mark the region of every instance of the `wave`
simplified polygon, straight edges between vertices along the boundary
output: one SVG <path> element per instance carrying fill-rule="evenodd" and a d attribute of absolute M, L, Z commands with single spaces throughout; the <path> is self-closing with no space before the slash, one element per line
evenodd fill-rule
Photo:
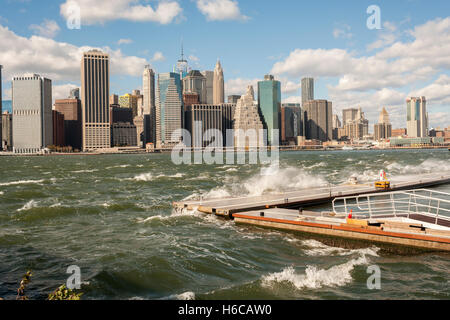
<path fill-rule="evenodd" d="M 293 267 L 289 267 L 278 273 L 274 273 L 263 277 L 262 284 L 265 287 L 271 287 L 277 283 L 288 283 L 293 286 L 298 290 L 306 288 L 309 289 L 318 289 L 324 287 L 330 287 L 343 286 L 352 282 L 353 279 L 351 273 L 356 266 L 369 264 L 365 255 L 362 256 L 351 260 L 343 264 L 331 267 L 330 269 L 319 269 L 315 266 L 307 266 L 304 274 L 297 274 Z"/>
<path fill-rule="evenodd" d="M 354 172 L 354 167 L 346 169 L 351 171 L 348 176 L 356 177 L 360 182 L 372 182 L 378 179 L 380 170 L 383 169 L 385 170 L 389 178 L 403 179 L 407 179 L 418 174 L 431 173 L 438 173 L 446 171 L 450 171 L 450 164 L 448 161 L 432 159 L 428 159 L 416 165 L 407 164 L 398 162 L 392 162 L 384 161 L 382 167 L 377 166 L 376 168 L 366 167 L 364 171 L 360 172 Z M 346 174 L 342 174 L 342 176 L 346 176 Z"/>
<path fill-rule="evenodd" d="M 166 178 L 183 178 L 185 174 L 179 173 L 172 175 L 167 175 L 161 174 L 157 176 L 155 176 L 151 173 L 144 173 L 139 175 L 138 175 L 133 178 L 127 180 L 143 181 L 144 182 L 152 181 L 157 179 Z"/>
<path fill-rule="evenodd" d="M 270 193 L 276 193 L 309 188 L 326 186 L 329 183 L 321 176 L 309 174 L 302 168 L 289 167 L 285 168 L 279 168 L 276 164 L 262 169 L 260 173 L 254 175 L 245 181 L 241 181 L 238 177 L 229 178 L 224 187 L 217 187 L 207 192 L 202 195 L 204 199 L 218 199 L 233 196 L 259 196 Z"/>
<path fill-rule="evenodd" d="M 397 162 L 392 163 L 387 165 L 386 169 L 390 172 L 398 174 L 407 174 L 428 173 L 450 171 L 450 164 L 448 161 L 432 159 L 428 159 L 417 165 L 402 164 Z"/>
<path fill-rule="evenodd" d="M 131 179 L 128 180 L 145 181 L 152 181 L 153 179 L 153 175 L 150 173 L 146 173 L 138 175 Z"/>
<path fill-rule="evenodd" d="M 173 296 L 178 300 L 195 300 L 195 293 L 190 291 L 188 292 L 187 292 Z"/>
<path fill-rule="evenodd" d="M 307 255 L 312 256 L 332 256 L 330 255 L 346 256 L 356 254 L 358 254 L 363 256 L 367 255 L 371 256 L 378 257 L 378 252 L 381 248 L 374 247 L 358 249 L 348 249 L 328 246 L 318 241 L 310 239 L 311 240 L 305 240 L 301 241 L 302 245 L 309 248 L 302 251 Z"/>
<path fill-rule="evenodd" d="M 33 208 L 37 207 L 38 203 L 38 202 L 34 200 L 30 200 L 30 201 L 26 203 L 23 207 L 17 210 L 17 212 L 27 211 Z"/>
<path fill-rule="evenodd" d="M 121 165 L 111 166 L 104 168 L 107 170 L 117 168 L 127 168 L 131 166 L 132 165 L 127 164 L 125 165 Z"/>
<path fill-rule="evenodd" d="M 98 169 L 93 169 L 91 170 L 82 170 L 74 171 L 71 173 L 91 173 L 99 171 Z"/>
<path fill-rule="evenodd" d="M 4 183 L 0 183 L 0 186 L 20 185 L 23 184 L 40 184 L 44 182 L 46 180 L 42 179 L 40 180 L 25 180 L 15 181 Z"/>
<path fill-rule="evenodd" d="M 287 267 L 280 272 L 267 275 L 262 278 L 262 283 L 263 287 L 272 287 L 273 285 L 287 283 L 299 290 L 304 289 L 319 289 L 323 287 L 334 287 L 343 286 L 353 281 L 352 272 L 357 266 L 369 264 L 368 256 L 378 257 L 379 248 L 374 247 L 362 249 L 354 249 L 354 250 L 330 247 L 314 240 L 306 240 L 301 243 L 313 249 L 305 250 L 306 255 L 319 256 L 326 256 L 334 254 L 341 256 L 355 255 L 358 256 L 342 264 L 334 266 L 328 269 L 319 269 L 318 267 L 309 265 L 307 266 L 304 274 L 298 274 L 293 267 Z"/>

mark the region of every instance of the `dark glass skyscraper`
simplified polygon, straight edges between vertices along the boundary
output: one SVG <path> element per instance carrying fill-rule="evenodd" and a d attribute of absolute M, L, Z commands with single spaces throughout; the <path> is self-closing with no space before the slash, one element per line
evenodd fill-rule
<path fill-rule="evenodd" d="M 258 82 L 258 102 L 260 110 L 262 114 L 264 128 L 267 129 L 268 140 L 268 144 L 275 146 L 279 144 L 279 139 L 281 136 L 280 132 L 281 126 L 281 121 L 280 117 L 281 109 L 281 83 L 274 79 L 273 75 L 266 75 L 264 81 Z M 272 130 L 278 130 L 278 139 L 274 138 Z"/>

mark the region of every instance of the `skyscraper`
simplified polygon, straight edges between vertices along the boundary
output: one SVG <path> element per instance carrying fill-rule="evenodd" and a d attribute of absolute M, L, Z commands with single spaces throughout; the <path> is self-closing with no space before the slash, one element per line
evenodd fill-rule
<path fill-rule="evenodd" d="M 305 115 L 306 139 L 312 139 L 319 140 L 323 142 L 330 140 L 332 140 L 332 102 L 325 100 L 313 100 L 306 102 L 303 108 Z"/>
<path fill-rule="evenodd" d="M 31 74 L 13 78 L 12 86 L 13 114 L 13 151 L 16 153 L 36 153 L 53 144 L 53 129 L 52 106 L 52 85 L 50 80 L 35 74 Z"/>
<path fill-rule="evenodd" d="M 407 100 L 407 136 L 415 138 L 428 137 L 428 116 L 426 106 L 426 97 L 413 97 L 408 99 Z"/>
<path fill-rule="evenodd" d="M 206 104 L 213 104 L 214 102 L 213 94 L 214 88 L 214 71 L 203 71 L 202 73 L 203 75 L 206 79 Z"/>
<path fill-rule="evenodd" d="M 379 117 L 379 123 L 374 125 L 374 139 L 378 141 L 390 138 L 392 135 L 392 126 L 389 119 L 389 115 L 384 107 L 383 108 Z"/>
<path fill-rule="evenodd" d="M 265 146 L 260 141 L 264 141 L 264 137 L 261 137 L 261 132 L 264 127 L 259 113 L 257 101 L 254 101 L 254 90 L 252 86 L 248 86 L 246 95 L 242 96 L 238 101 L 235 112 L 234 117 L 235 142 L 234 145 L 237 148 L 256 148 Z"/>
<path fill-rule="evenodd" d="M 313 100 L 314 100 L 314 79 L 312 78 L 304 78 L 301 80 L 302 92 L 302 107 L 304 106 L 306 102 Z"/>
<path fill-rule="evenodd" d="M 220 61 L 218 60 L 214 71 L 213 92 L 213 104 L 222 104 L 225 102 L 224 81 L 224 76 L 222 67 Z"/>
<path fill-rule="evenodd" d="M 177 64 L 175 68 L 175 71 L 179 73 L 180 77 L 180 79 L 184 78 L 187 74 L 188 70 L 188 61 L 185 59 L 184 54 L 184 50 L 183 45 L 182 43 L 181 52 L 181 59 L 177 61 Z"/>
<path fill-rule="evenodd" d="M 83 54 L 81 65 L 81 87 L 83 143 L 83 149 L 88 150 L 105 148 L 109 148 L 111 144 L 110 128 L 109 95 L 109 55 L 97 50 L 93 50 Z"/>
<path fill-rule="evenodd" d="M 158 81 L 156 89 L 156 148 L 166 144 L 174 144 L 179 142 L 180 140 L 171 136 L 175 130 L 183 128 L 183 107 L 182 88 L 180 76 L 178 73 L 164 73 L 158 75 Z"/>
<path fill-rule="evenodd" d="M 349 139 L 362 139 L 363 137 L 368 135 L 369 131 L 369 121 L 365 117 L 365 115 L 361 108 L 356 109 L 347 109 L 343 110 L 343 114 L 345 135 Z"/>
<path fill-rule="evenodd" d="M 281 139 L 282 143 L 287 144 L 295 142 L 297 137 L 303 136 L 303 122 L 302 111 L 300 103 L 286 103 L 282 104 L 281 111 Z"/>
<path fill-rule="evenodd" d="M 144 116 L 149 114 L 150 118 L 150 133 L 148 138 L 150 142 L 155 143 L 156 131 L 156 103 L 155 96 L 156 98 L 155 83 L 155 74 L 148 64 L 144 69 L 143 78 L 143 91 L 144 99 L 143 104 L 144 102 L 143 112 Z"/>
<path fill-rule="evenodd" d="M 345 109 L 342 111 L 343 115 L 343 126 L 344 126 L 353 121 L 357 120 L 358 113 L 358 109 L 352 108 L 348 108 L 350 109 Z"/>
<path fill-rule="evenodd" d="M 148 115 L 152 114 L 154 110 L 155 106 L 155 74 L 153 70 L 151 69 L 149 65 L 146 65 L 143 74 L 143 85 L 144 107 L 143 114 Z"/>
<path fill-rule="evenodd" d="M 183 85 L 183 94 L 190 94 L 194 93 L 198 94 L 199 98 L 200 104 L 207 104 L 207 79 L 203 74 L 196 70 L 192 70 L 182 79 Z"/>
<path fill-rule="evenodd" d="M 273 75 L 266 75 L 263 81 L 258 81 L 258 102 L 260 111 L 261 111 L 264 124 L 264 128 L 267 129 L 268 139 L 268 143 L 273 146 L 279 145 L 279 140 L 281 136 L 280 132 L 281 126 L 281 121 L 280 117 L 281 109 L 281 83 L 275 79 Z M 276 140 L 273 134 L 272 130 L 278 130 L 278 139 Z"/>
<path fill-rule="evenodd" d="M 72 98 L 70 99 L 65 99 L 55 100 L 55 110 L 64 115 L 64 133 L 65 141 L 64 145 L 73 147 L 74 150 L 82 150 L 82 114 L 81 101 L 77 98 Z"/>
<path fill-rule="evenodd" d="M 2 112 L 2 70 L 3 66 L 1 64 L 0 67 L 0 150 L 2 150 L 2 116 L 1 118 Z"/>
<path fill-rule="evenodd" d="M 192 141 L 190 146 L 194 148 L 216 147 L 221 148 L 226 146 L 227 130 L 233 129 L 232 125 L 232 121 L 234 114 L 236 105 L 232 104 L 215 105 L 201 104 L 196 104 L 186 107 L 186 129 L 190 132 Z M 219 130 L 222 134 L 222 141 L 215 140 L 212 136 L 208 136 L 210 130 Z M 196 122 L 201 122 L 201 127 L 196 127 Z"/>
<path fill-rule="evenodd" d="M 338 115 L 336 114 L 334 114 L 333 117 L 333 121 L 332 125 L 333 129 L 340 128 L 342 127 L 341 122 Z"/>
<path fill-rule="evenodd" d="M 119 97 L 119 105 L 123 108 L 127 108 L 131 109 L 133 113 L 133 117 L 136 117 L 138 114 L 138 103 L 137 96 L 128 93 L 124 95 Z"/>

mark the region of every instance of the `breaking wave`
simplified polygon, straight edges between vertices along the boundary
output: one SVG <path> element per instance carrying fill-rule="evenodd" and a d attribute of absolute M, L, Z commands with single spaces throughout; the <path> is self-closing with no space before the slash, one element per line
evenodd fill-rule
<path fill-rule="evenodd" d="M 301 241 L 302 245 L 309 248 L 302 251 L 307 255 L 312 256 L 329 256 L 333 255 L 342 256 L 347 256 L 355 254 L 358 254 L 362 256 L 368 255 L 371 256 L 378 257 L 378 252 L 380 249 L 376 247 L 365 248 L 359 249 L 348 249 L 328 246 L 318 241 L 310 239 L 311 240 L 305 240 Z"/>
<path fill-rule="evenodd" d="M 304 289 L 319 289 L 323 287 L 334 287 L 343 286 L 353 281 L 352 272 L 357 266 L 369 264 L 368 256 L 378 257 L 379 248 L 374 247 L 362 249 L 347 249 L 331 247 L 323 244 L 315 240 L 303 240 L 302 244 L 311 248 L 304 250 L 304 253 L 311 256 L 328 256 L 332 255 L 345 256 L 354 255 L 358 256 L 342 264 L 334 266 L 328 269 L 320 269 L 315 266 L 307 266 L 304 274 L 298 274 L 293 267 L 288 267 L 280 272 L 267 275 L 262 278 L 262 283 L 263 287 L 271 287 L 276 284 L 287 283 L 299 290 Z"/>
<path fill-rule="evenodd" d="M 250 177 L 249 179 L 242 181 L 237 177 L 229 178 L 224 187 L 217 187 L 201 195 L 203 199 L 217 199 L 236 196 L 258 196 L 275 192 L 277 193 L 314 187 L 328 186 L 328 182 L 320 176 L 309 174 L 304 169 L 291 167 L 283 168 L 276 166 L 271 166 L 261 170 L 261 172 Z M 191 196 L 198 199 L 198 197 Z"/>
<path fill-rule="evenodd" d="M 37 207 L 38 204 L 39 203 L 34 200 L 30 200 L 30 201 L 26 203 L 23 207 L 17 210 L 17 212 L 27 211 L 33 208 Z"/>
<path fill-rule="evenodd" d="M 195 300 L 195 294 L 196 293 L 188 291 L 190 292 L 187 292 L 173 296 L 178 300 Z"/>
<path fill-rule="evenodd" d="M 20 185 L 23 184 L 39 184 L 44 182 L 45 180 L 43 179 L 41 180 L 23 180 L 10 182 L 4 183 L 0 183 L 0 186 Z"/>
<path fill-rule="evenodd" d="M 184 174 L 180 173 L 179 173 L 172 175 L 167 175 L 161 174 L 157 176 L 155 176 L 151 173 L 145 173 L 138 175 L 133 178 L 127 180 L 143 181 L 144 182 L 152 181 L 157 179 L 166 178 L 180 178 L 184 177 Z"/>
<path fill-rule="evenodd" d="M 365 255 L 349 261 L 343 264 L 331 267 L 330 269 L 319 269 L 315 266 L 307 266 L 304 274 L 298 274 L 293 267 L 289 267 L 278 273 L 274 273 L 262 278 L 262 285 L 265 287 L 270 287 L 276 283 L 288 283 L 295 287 L 298 290 L 306 288 L 309 289 L 318 289 L 324 287 L 328 287 L 343 286 L 353 281 L 351 273 L 356 266 L 369 264 Z"/>

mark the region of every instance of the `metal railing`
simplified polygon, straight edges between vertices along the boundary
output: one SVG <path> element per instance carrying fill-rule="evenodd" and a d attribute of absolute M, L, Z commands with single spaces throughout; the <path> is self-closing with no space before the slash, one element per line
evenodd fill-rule
<path fill-rule="evenodd" d="M 419 190 L 401 191 L 382 193 L 378 193 L 349 197 L 344 197 L 336 198 L 333 202 L 333 212 L 338 217 L 348 216 L 351 212 L 354 218 L 359 219 L 369 219 L 387 217 L 400 217 L 411 218 L 411 215 L 421 215 L 426 217 L 433 218 L 434 224 L 438 224 L 440 220 L 450 221 L 450 194 L 444 192 L 434 191 L 426 189 L 417 189 Z"/>

